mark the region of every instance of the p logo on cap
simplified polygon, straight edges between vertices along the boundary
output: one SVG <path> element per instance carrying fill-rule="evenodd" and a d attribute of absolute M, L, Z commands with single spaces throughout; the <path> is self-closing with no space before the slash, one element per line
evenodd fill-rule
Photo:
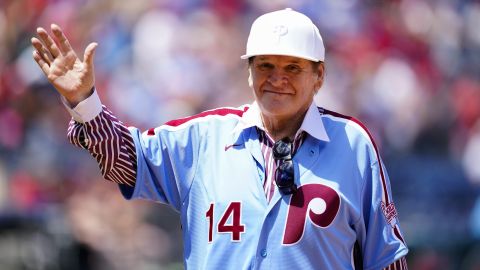
<path fill-rule="evenodd" d="M 276 35 L 281 36 L 286 35 L 288 32 L 288 28 L 286 26 L 282 25 L 278 25 L 274 27 L 273 31 Z"/>

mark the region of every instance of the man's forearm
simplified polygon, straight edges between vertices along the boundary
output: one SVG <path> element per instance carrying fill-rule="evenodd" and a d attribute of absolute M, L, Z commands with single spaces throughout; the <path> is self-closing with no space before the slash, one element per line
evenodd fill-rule
<path fill-rule="evenodd" d="M 120 121 L 103 105 L 103 110 L 95 118 L 85 123 L 80 123 L 73 120 L 69 123 L 68 134 L 69 141 L 76 146 L 86 149 L 95 158 L 99 165 L 102 174 L 105 179 L 116 183 L 134 186 L 136 177 L 136 153 L 133 139 L 127 127 Z"/>

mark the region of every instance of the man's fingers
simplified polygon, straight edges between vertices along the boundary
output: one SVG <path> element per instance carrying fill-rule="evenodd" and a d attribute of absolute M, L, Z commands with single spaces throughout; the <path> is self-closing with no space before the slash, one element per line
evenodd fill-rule
<path fill-rule="evenodd" d="M 93 61 L 95 52 L 95 50 L 98 45 L 97 43 L 93 42 L 94 43 L 90 43 L 86 48 L 84 54 L 84 62 L 90 67 L 94 66 L 93 65 Z"/>
<path fill-rule="evenodd" d="M 60 52 L 57 46 L 54 41 L 46 31 L 46 30 L 40 27 L 38 28 L 37 29 L 37 33 L 41 41 L 45 44 L 47 49 L 51 55 L 55 58 L 60 54 Z"/>
<path fill-rule="evenodd" d="M 45 62 L 49 65 L 52 63 L 53 59 L 51 55 L 46 49 L 41 42 L 41 41 L 34 37 L 34 38 L 31 39 L 31 42 L 33 46 L 36 50 L 40 57 L 42 57 Z"/>
<path fill-rule="evenodd" d="M 38 52 L 39 51 L 35 51 L 37 50 L 33 51 L 33 57 L 34 59 L 37 63 L 44 73 L 44 74 L 48 76 L 49 72 L 49 64 L 45 62 L 43 58 L 42 58 Z"/>
<path fill-rule="evenodd" d="M 54 24 L 52 24 L 51 27 L 51 29 L 55 37 L 58 42 L 59 48 L 62 54 L 66 54 L 71 51 L 73 51 L 73 50 L 68 40 L 64 34 L 62 30 L 58 25 Z"/>

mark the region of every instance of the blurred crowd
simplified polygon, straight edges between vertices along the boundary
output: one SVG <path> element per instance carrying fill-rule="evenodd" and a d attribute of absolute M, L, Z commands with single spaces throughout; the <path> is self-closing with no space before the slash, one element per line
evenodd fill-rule
<path fill-rule="evenodd" d="M 244 51 L 250 25 L 259 14 L 277 9 L 289 7 L 307 14 L 320 29 L 326 46 L 327 81 L 315 99 L 319 105 L 360 119 L 369 127 L 381 150 L 390 178 L 402 228 L 411 251 L 408 257 L 410 269 L 480 269 L 480 0 L 366 0 L 261 0 L 129 0 L 0 0 L 0 152 L 0 269 L 182 269 L 182 239 L 179 218 L 169 207 L 151 203 L 124 201 L 114 184 L 102 180 L 97 166 L 87 153 L 74 148 L 66 141 L 66 130 L 69 117 L 53 88 L 47 82 L 33 60 L 30 40 L 39 25 L 46 28 L 53 22 L 62 26 L 80 58 L 88 42 L 99 42 L 95 58 L 96 86 L 102 100 L 124 123 L 144 129 L 159 125 L 165 121 L 221 106 L 239 106 L 254 100 L 247 83 L 247 64 L 238 58 Z"/>

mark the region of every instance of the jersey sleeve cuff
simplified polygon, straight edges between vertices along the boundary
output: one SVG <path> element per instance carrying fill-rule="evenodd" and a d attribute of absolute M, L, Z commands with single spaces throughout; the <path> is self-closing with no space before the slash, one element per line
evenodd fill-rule
<path fill-rule="evenodd" d="M 62 96 L 61 98 L 62 102 L 67 110 L 74 120 L 80 123 L 85 123 L 90 121 L 100 114 L 103 108 L 99 97 L 95 89 L 89 97 L 82 101 L 74 107 L 72 108 L 66 99 Z"/>

